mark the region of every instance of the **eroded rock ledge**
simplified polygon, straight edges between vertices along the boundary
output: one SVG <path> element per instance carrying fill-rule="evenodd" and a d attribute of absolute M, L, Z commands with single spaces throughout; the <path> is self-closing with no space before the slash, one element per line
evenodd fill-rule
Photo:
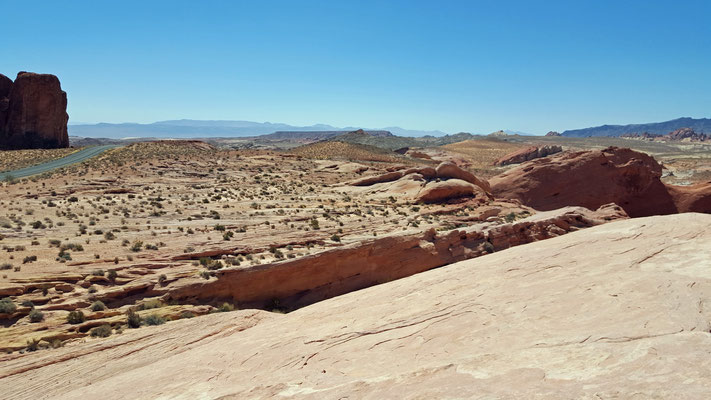
<path fill-rule="evenodd" d="M 164 301 L 202 303 L 225 300 L 237 303 L 242 307 L 270 308 L 276 305 L 293 309 L 356 290 L 416 274 L 434 268 L 523 244 L 558 236 L 574 230 L 628 217 L 620 207 L 610 203 L 595 211 L 579 207 L 570 207 L 543 213 L 515 222 L 501 225 L 481 224 L 445 232 L 427 231 L 422 233 L 394 235 L 338 248 L 299 259 L 249 267 L 228 269 L 218 271 L 214 280 L 185 283 L 181 286 L 165 288 Z"/>

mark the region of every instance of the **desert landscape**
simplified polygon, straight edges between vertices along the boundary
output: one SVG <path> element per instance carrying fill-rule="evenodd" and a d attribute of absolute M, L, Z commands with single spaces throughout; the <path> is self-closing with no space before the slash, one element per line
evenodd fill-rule
<path fill-rule="evenodd" d="M 120 4 L 28 4 L 4 6 L 8 32 L 18 32 L 0 61 L 0 399 L 614 399 L 707 399 L 711 397 L 711 131 L 708 62 L 697 50 L 707 47 L 709 6 L 694 4 L 546 4 L 347 2 L 230 2 L 205 4 L 127 1 Z M 685 22 L 684 29 L 661 29 L 671 17 Z"/>

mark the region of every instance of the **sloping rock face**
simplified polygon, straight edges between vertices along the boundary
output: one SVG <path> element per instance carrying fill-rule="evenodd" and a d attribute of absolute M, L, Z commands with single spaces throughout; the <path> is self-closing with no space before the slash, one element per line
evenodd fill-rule
<path fill-rule="evenodd" d="M 52 148 L 60 148 L 69 146 L 67 126 L 68 116 L 66 112 L 67 102 L 66 92 L 62 91 L 58 78 L 54 75 L 19 72 L 14 83 L 4 76 L 0 76 L 0 148 L 7 149 Z"/>
<path fill-rule="evenodd" d="M 491 179 L 493 193 L 497 198 L 518 199 L 524 204 L 538 210 L 550 210 L 573 205 L 594 209 L 608 203 L 618 204 L 632 217 L 671 214 L 677 212 L 677 208 L 667 188 L 660 180 L 662 168 L 651 156 L 628 149 L 611 147 L 603 150 L 568 152 L 553 156 L 530 161 Z"/>
<path fill-rule="evenodd" d="M 127 330 L 123 334 L 51 350 L 0 356 L 0 379 L 5 397 L 19 400 L 43 397 L 55 399 L 216 398 L 511 398 L 569 399 L 574 398 L 667 398 L 706 399 L 711 382 L 711 307 L 711 236 L 709 215 L 684 214 L 620 221 L 525 245 L 337 297 L 282 316 L 247 310 L 182 320 L 159 326 Z"/>
<path fill-rule="evenodd" d="M 470 227 L 444 232 L 428 231 L 416 234 L 399 234 L 350 245 L 294 260 L 235 269 L 218 270 L 216 280 L 207 281 L 200 279 L 180 287 L 155 288 L 166 293 L 163 297 L 166 302 L 192 302 L 197 303 L 227 301 L 262 308 L 277 300 L 281 305 L 296 308 L 366 287 L 401 278 L 458 261 L 472 258 L 523 244 L 558 236 L 580 229 L 627 217 L 617 205 L 607 205 L 595 211 L 579 208 L 566 208 L 536 215 L 510 224 L 478 224 Z"/>
<path fill-rule="evenodd" d="M 711 213 L 711 182 L 710 182 L 687 186 L 679 186 L 667 185 L 667 188 L 675 203 L 678 212 L 694 212 Z"/>
<path fill-rule="evenodd" d="M 463 197 L 473 197 L 478 192 L 480 193 L 480 197 L 484 197 L 486 194 L 480 187 L 465 181 L 458 179 L 445 180 L 447 181 L 433 182 L 429 184 L 417 194 L 416 201 L 424 203 L 436 203 Z"/>
<path fill-rule="evenodd" d="M 533 146 L 513 152 L 497 160 L 494 164 L 499 166 L 522 163 L 533 159 L 545 157 L 552 154 L 562 152 L 562 147 L 555 145 L 546 145 L 541 147 Z"/>

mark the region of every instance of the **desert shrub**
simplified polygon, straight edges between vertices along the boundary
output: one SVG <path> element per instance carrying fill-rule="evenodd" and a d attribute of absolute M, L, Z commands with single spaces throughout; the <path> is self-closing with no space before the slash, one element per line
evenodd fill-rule
<path fill-rule="evenodd" d="M 127 315 L 127 324 L 129 328 L 139 328 L 141 325 L 142 318 L 133 310 L 133 309 L 129 309 L 126 315 Z"/>
<path fill-rule="evenodd" d="M 139 310 L 145 310 L 159 308 L 163 307 L 164 305 L 160 300 L 156 299 L 152 299 L 145 302 L 139 306 Z"/>
<path fill-rule="evenodd" d="M 333 236 L 332 234 L 331 240 L 335 242 L 340 242 L 341 240 L 339 236 L 335 234 Z"/>
<path fill-rule="evenodd" d="M 167 280 L 167 276 L 165 274 L 161 274 L 159 277 L 158 282 L 162 285 L 164 285 L 165 284 Z"/>
<path fill-rule="evenodd" d="M 111 325 L 107 324 L 105 324 L 91 329 L 90 332 L 90 336 L 95 337 L 109 337 L 112 333 L 112 329 Z"/>
<path fill-rule="evenodd" d="M 105 272 L 101 269 L 96 269 L 98 270 L 94 270 L 90 273 L 94 276 L 104 276 Z"/>
<path fill-rule="evenodd" d="M 43 321 L 44 319 L 44 315 L 41 311 L 34 309 L 29 313 L 29 318 L 30 322 L 34 323 Z"/>
<path fill-rule="evenodd" d="M 183 311 L 179 316 L 179 318 L 183 319 L 187 318 L 191 318 L 195 317 L 195 314 L 193 312 L 189 311 Z"/>
<path fill-rule="evenodd" d="M 27 344 L 26 351 L 31 352 L 35 351 L 39 349 L 39 340 L 35 339 L 31 339 L 33 340 L 27 340 Z"/>
<path fill-rule="evenodd" d="M 108 269 L 107 277 L 111 282 L 115 282 L 115 281 L 117 277 L 117 271 L 113 269 L 109 270 Z"/>
<path fill-rule="evenodd" d="M 37 261 L 37 256 L 35 255 L 31 255 L 33 256 L 26 256 L 23 260 L 23 264 L 31 263 L 32 262 Z"/>
<path fill-rule="evenodd" d="M 218 311 L 223 312 L 225 312 L 234 311 L 235 309 L 234 305 L 224 302 L 221 306 L 218 307 Z"/>
<path fill-rule="evenodd" d="M 76 311 L 71 311 L 67 316 L 67 321 L 71 324 L 76 324 L 83 323 L 85 320 L 85 316 L 82 311 L 78 310 L 74 310 Z"/>
<path fill-rule="evenodd" d="M 16 306 L 12 301 L 10 298 L 3 298 L 0 302 L 0 313 L 11 313 L 15 312 L 17 307 Z"/>
<path fill-rule="evenodd" d="M 516 215 L 514 212 L 510 212 L 510 213 L 504 216 L 504 220 L 508 223 L 510 223 L 516 220 Z"/>
<path fill-rule="evenodd" d="M 2 263 L 4 264 L 0 264 L 0 270 L 8 270 L 12 269 L 12 264 L 8 263 Z"/>
<path fill-rule="evenodd" d="M 90 305 L 90 310 L 96 312 L 105 310 L 106 308 L 105 304 L 101 301 L 96 301 Z"/>
<path fill-rule="evenodd" d="M 156 314 L 151 314 L 144 318 L 144 323 L 147 325 L 160 325 L 165 323 L 166 319 Z"/>
<path fill-rule="evenodd" d="M 131 245 L 130 250 L 134 252 L 140 252 L 143 246 L 143 242 L 141 241 L 136 241 Z"/>

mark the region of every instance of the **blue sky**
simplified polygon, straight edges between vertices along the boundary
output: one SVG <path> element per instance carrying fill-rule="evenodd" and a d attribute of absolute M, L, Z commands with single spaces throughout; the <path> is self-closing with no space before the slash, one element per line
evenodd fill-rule
<path fill-rule="evenodd" d="M 70 122 L 149 122 L 168 119 L 235 119 L 308 125 L 316 123 L 377 128 L 387 126 L 485 133 L 504 128 L 538 134 L 603 124 L 654 122 L 685 116 L 711 118 L 711 1 L 266 1 L 0 1 L 4 32 L 0 47 L 0 73 L 13 77 L 20 70 L 57 74 L 68 94 Z"/>

